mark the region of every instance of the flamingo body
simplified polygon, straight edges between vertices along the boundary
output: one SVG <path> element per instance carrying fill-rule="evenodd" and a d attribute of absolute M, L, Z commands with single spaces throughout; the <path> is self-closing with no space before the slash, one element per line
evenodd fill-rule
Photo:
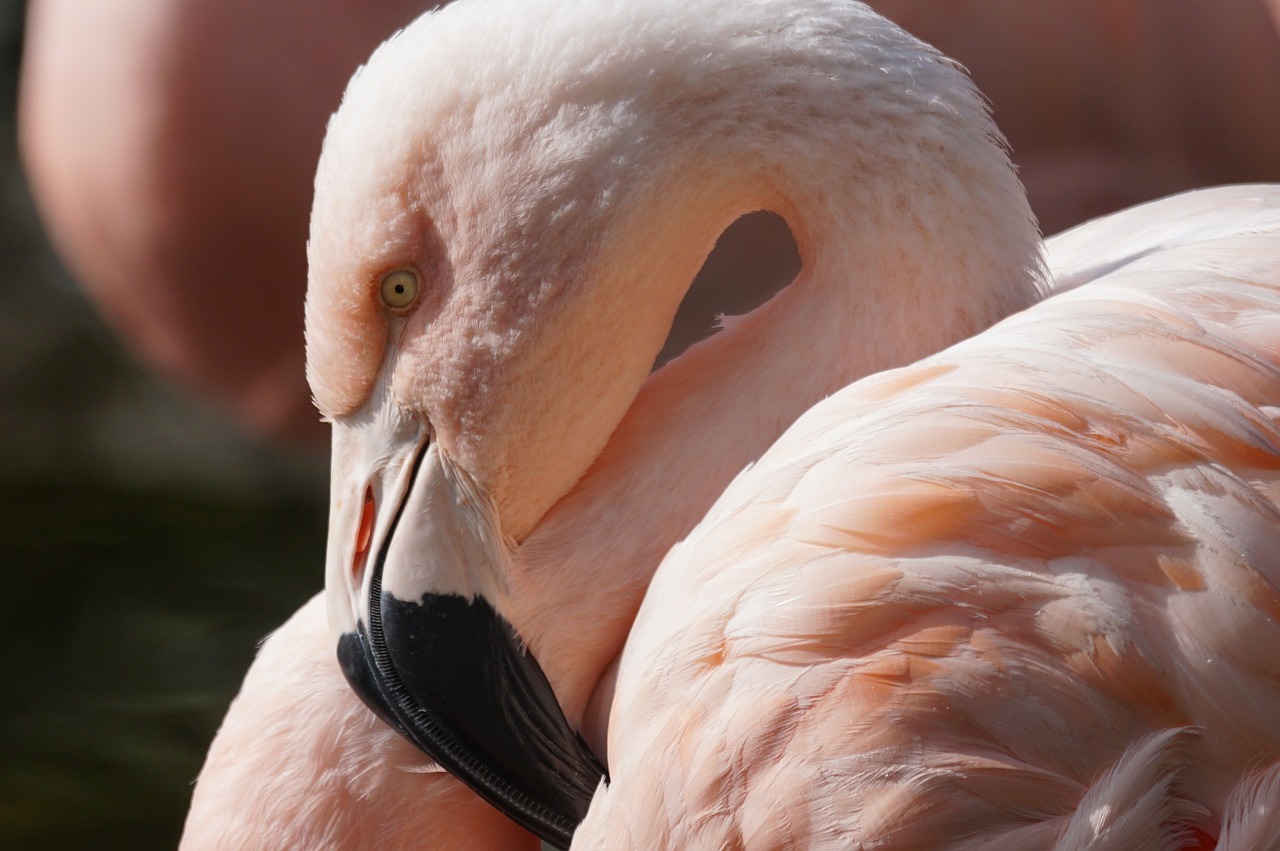
<path fill-rule="evenodd" d="M 1216 837 L 1231 793 L 1265 794 L 1243 818 L 1273 825 L 1280 732 L 1280 491 L 1280 189 L 1233 188 L 1175 198 L 1108 218 L 1050 243 L 1050 258 L 1099 243 L 1102 274 L 932 358 L 864 380 L 814 407 L 729 488 L 701 524 L 659 567 L 623 653 L 610 723 L 611 784 L 599 792 L 573 847 L 1184 848 L 1194 826 Z M 1191 207 L 1202 211 L 1194 235 L 1178 223 Z"/>

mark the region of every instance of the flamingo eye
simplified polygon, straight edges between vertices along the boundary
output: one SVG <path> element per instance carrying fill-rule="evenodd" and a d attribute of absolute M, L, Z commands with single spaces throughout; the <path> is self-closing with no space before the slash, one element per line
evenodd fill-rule
<path fill-rule="evenodd" d="M 380 296 L 385 306 L 394 311 L 403 311 L 412 305 L 416 299 L 419 291 L 419 281 L 417 273 L 410 269 L 396 269 L 383 276 L 380 286 Z"/>

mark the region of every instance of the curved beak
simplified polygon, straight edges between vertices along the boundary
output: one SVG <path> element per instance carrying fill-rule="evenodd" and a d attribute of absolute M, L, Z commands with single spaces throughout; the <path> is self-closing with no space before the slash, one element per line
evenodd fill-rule
<path fill-rule="evenodd" d="M 510 623 L 498 612 L 506 594 L 504 581 L 507 552 L 490 500 L 432 440 L 426 424 L 401 412 L 383 393 L 372 408 L 335 423 L 331 517 L 326 581 L 332 630 L 337 633 L 339 662 L 350 684 L 375 713 L 500 810 L 547 842 L 566 848 L 605 771 L 565 717 L 542 670 Z"/>

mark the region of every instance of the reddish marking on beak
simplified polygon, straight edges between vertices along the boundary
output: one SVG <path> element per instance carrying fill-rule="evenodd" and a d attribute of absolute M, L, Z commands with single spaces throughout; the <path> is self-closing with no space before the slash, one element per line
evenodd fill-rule
<path fill-rule="evenodd" d="M 371 541 L 375 516 L 375 502 L 371 487 L 366 487 L 359 526 L 357 531 L 356 546 L 352 564 L 352 574 L 358 585 L 361 580 Z"/>

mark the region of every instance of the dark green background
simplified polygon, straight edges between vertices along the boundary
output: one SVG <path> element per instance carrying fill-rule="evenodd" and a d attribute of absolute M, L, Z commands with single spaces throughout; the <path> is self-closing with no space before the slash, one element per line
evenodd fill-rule
<path fill-rule="evenodd" d="M 174 392 L 136 367 L 54 259 L 32 208 L 15 150 L 14 107 L 24 2 L 0 0 L 0 418 L 0 741 L 0 849 L 116 848 L 174 848 L 203 753 L 261 638 L 322 585 L 327 459 L 283 452 L 242 436 L 219 414 Z"/>

